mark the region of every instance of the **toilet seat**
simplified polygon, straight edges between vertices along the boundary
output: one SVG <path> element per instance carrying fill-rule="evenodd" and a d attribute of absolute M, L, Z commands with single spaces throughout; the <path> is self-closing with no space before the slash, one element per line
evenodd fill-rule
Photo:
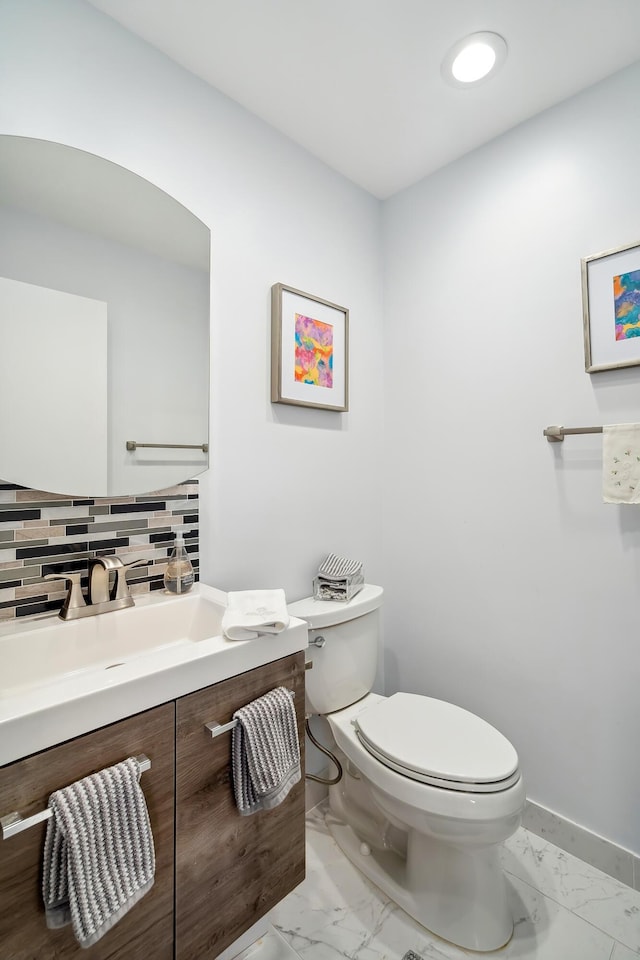
<path fill-rule="evenodd" d="M 444 789 L 480 793 L 493 793 L 508 789 L 520 779 L 517 753 L 507 738 L 487 722 L 458 706 L 442 701 L 414 694 L 398 693 L 386 699 L 381 699 L 359 712 L 352 722 L 362 746 L 380 762 L 406 777 Z"/>

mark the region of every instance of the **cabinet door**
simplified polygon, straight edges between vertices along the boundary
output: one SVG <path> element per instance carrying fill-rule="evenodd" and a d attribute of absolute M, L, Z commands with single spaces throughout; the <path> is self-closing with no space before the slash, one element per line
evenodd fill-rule
<path fill-rule="evenodd" d="M 46 807 L 50 793 L 94 772 L 134 755 L 146 754 L 151 761 L 151 770 L 142 773 L 141 783 L 149 811 L 156 853 L 155 885 L 89 952 L 78 945 L 70 925 L 55 931 L 46 927 L 41 891 L 41 866 L 46 823 L 36 825 L 6 840 L 0 840 L 0 957 L 4 960 L 66 960 L 89 956 L 95 960 L 168 960 L 173 957 L 173 803 L 175 707 L 171 702 L 0 769 L 0 816 L 18 810 L 23 816 L 35 814 Z"/>
<path fill-rule="evenodd" d="M 233 794 L 231 772 L 231 732 L 213 738 L 203 725 L 214 720 L 221 724 L 231 721 L 234 710 L 280 685 L 293 689 L 304 772 L 304 653 L 299 653 L 258 668 L 177 700 L 176 777 L 176 960 L 212 960 L 304 879 L 305 836 L 304 776 L 277 808 L 243 817 L 238 813 Z"/>

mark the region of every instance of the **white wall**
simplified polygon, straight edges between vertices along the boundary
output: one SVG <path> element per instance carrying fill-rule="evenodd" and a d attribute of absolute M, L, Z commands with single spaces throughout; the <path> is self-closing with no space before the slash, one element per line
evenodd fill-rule
<path fill-rule="evenodd" d="M 530 798 L 638 853 L 640 849 L 638 733 L 640 721 L 640 515 L 634 507 L 602 505 L 600 436 L 572 437 L 552 446 L 541 435 L 547 424 L 586 425 L 640 420 L 640 368 L 588 375 L 584 371 L 579 258 L 640 239 L 638 90 L 640 66 L 635 66 L 526 123 L 385 203 L 386 309 L 385 344 L 387 451 L 386 584 L 387 688 L 427 693 L 457 702 L 492 721 L 513 740 L 520 753 Z"/>
<path fill-rule="evenodd" d="M 106 157 L 149 179 L 193 211 L 212 230 L 212 302 L 211 469 L 201 480 L 201 558 L 203 579 L 224 589 L 283 586 L 291 600 L 308 595 L 317 563 L 331 550 L 363 559 L 370 579 L 379 577 L 379 530 L 369 517 L 380 510 L 382 482 L 378 455 L 382 414 L 382 326 L 379 203 L 229 100 L 80 0 L 5 0 L 0 7 L 0 132 L 57 140 Z M 270 404 L 270 286 L 279 281 L 351 308 L 351 413 L 340 414 Z"/>

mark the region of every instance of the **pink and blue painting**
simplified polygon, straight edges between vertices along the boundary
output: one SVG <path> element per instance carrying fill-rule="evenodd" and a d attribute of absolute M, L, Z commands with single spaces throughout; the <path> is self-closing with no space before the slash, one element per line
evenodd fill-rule
<path fill-rule="evenodd" d="M 619 275 L 613 277 L 614 300 L 615 306 L 615 337 L 618 341 L 640 336 L 640 269 Z"/>
<path fill-rule="evenodd" d="M 333 325 L 319 320 L 296 313 L 295 318 L 295 381 L 316 386 L 329 388 L 333 388 Z"/>

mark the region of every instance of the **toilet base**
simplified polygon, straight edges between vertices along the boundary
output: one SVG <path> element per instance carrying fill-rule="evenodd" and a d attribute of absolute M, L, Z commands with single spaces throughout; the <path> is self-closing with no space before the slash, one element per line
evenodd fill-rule
<path fill-rule="evenodd" d="M 327 816 L 327 825 L 332 835 L 349 860 L 392 900 L 421 925 L 440 937 L 458 946 L 480 952 L 497 950 L 509 941 L 513 932 L 513 920 L 506 901 L 506 884 L 499 860 L 499 847 L 495 845 L 465 849 L 412 830 L 408 834 L 406 861 L 400 854 L 388 849 L 371 848 L 359 838 L 352 828 L 330 812 Z"/>

